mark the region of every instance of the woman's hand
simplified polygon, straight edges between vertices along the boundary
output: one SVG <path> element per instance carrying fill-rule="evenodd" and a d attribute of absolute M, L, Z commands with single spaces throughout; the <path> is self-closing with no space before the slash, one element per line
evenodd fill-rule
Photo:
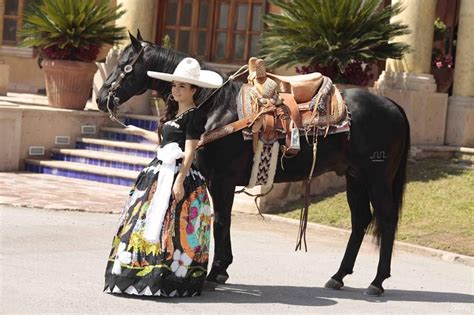
<path fill-rule="evenodd" d="M 178 180 L 178 177 L 177 179 L 173 185 L 172 191 L 174 198 L 177 203 L 181 201 L 184 196 L 184 188 L 183 181 Z"/>
<path fill-rule="evenodd" d="M 140 136 L 144 134 L 144 129 L 137 127 L 133 125 L 126 125 L 128 126 L 124 129 L 131 132 L 135 135 L 140 135 Z"/>

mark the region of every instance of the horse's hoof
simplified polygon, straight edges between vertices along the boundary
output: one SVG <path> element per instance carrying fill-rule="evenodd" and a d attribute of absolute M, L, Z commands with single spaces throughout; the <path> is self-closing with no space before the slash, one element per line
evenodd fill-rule
<path fill-rule="evenodd" d="M 225 284 L 229 277 L 228 273 L 224 270 L 221 268 L 217 267 L 213 267 L 209 273 L 206 278 L 206 281 L 211 282 L 212 282 L 219 284 Z"/>
<path fill-rule="evenodd" d="M 371 284 L 364 292 L 363 294 L 366 296 L 381 296 L 384 292 L 384 290 L 381 286 L 380 288 L 375 286 Z"/>
<path fill-rule="evenodd" d="M 325 288 L 337 290 L 341 289 L 344 285 L 343 283 L 336 280 L 332 278 L 330 278 L 330 279 L 324 286 Z"/>
<path fill-rule="evenodd" d="M 225 275 L 220 274 L 218 275 L 217 275 L 216 279 L 216 283 L 219 284 L 225 284 L 229 277 L 226 273 Z"/>
<path fill-rule="evenodd" d="M 206 280 L 204 283 L 203 290 L 206 291 L 214 291 L 219 284 L 216 282 Z"/>

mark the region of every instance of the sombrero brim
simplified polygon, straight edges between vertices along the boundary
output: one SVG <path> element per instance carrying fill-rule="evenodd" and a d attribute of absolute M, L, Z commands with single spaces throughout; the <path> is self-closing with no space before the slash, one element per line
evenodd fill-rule
<path fill-rule="evenodd" d="M 168 73 L 149 71 L 147 71 L 147 75 L 153 78 L 170 82 L 174 81 L 183 82 L 195 85 L 200 87 L 207 88 L 217 88 L 221 86 L 223 82 L 222 77 L 217 73 L 212 71 L 204 70 L 200 70 L 200 75 L 199 79 L 194 79 L 187 77 L 182 76 Z"/>

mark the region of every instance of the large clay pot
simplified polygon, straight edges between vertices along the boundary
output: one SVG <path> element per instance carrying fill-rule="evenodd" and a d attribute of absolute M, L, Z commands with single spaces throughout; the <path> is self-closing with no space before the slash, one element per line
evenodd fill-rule
<path fill-rule="evenodd" d="M 97 70 L 97 64 L 77 61 L 61 60 L 53 60 L 45 59 L 41 63 L 45 73 L 46 89 L 48 98 L 48 102 L 51 107 L 59 108 L 80 110 L 84 109 L 88 99 L 91 95 L 92 85 L 94 75 Z"/>

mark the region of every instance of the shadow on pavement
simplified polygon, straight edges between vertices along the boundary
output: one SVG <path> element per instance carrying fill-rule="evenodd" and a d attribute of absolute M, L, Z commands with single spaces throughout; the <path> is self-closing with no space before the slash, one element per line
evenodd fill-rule
<path fill-rule="evenodd" d="M 363 295 L 364 288 L 357 288 L 345 287 L 341 290 L 333 290 L 317 287 L 279 286 L 226 284 L 219 287 L 214 291 L 204 291 L 200 297 L 190 298 L 177 298 L 169 299 L 165 298 L 133 296 L 119 295 L 122 297 L 134 299 L 155 300 L 158 302 L 181 303 L 254 303 L 279 304 L 305 306 L 330 306 L 339 303 L 333 299 L 355 300 L 380 303 L 390 301 L 425 302 L 442 303 L 466 303 L 470 304 L 474 303 L 474 296 L 468 294 L 444 292 L 421 291 L 407 290 L 387 290 L 383 296 L 379 297 L 371 297 Z"/>

